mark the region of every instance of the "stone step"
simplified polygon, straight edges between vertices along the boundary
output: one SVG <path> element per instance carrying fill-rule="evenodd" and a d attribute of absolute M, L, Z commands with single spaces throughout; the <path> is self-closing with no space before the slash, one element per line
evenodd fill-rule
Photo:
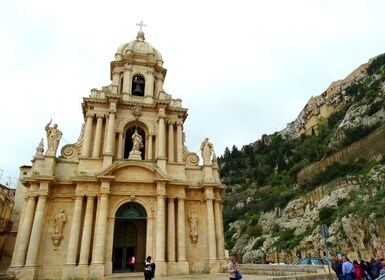
<path fill-rule="evenodd" d="M 121 273 L 113 273 L 112 275 L 106 276 L 103 278 L 106 280 L 121 280 L 125 279 L 130 280 L 135 280 L 139 279 L 143 280 L 144 279 L 144 275 L 143 272 L 123 272 Z"/>

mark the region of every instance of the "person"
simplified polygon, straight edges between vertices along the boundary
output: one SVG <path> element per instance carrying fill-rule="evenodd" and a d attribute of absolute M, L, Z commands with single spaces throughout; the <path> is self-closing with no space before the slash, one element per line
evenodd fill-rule
<path fill-rule="evenodd" d="M 200 148 L 204 164 L 210 164 L 210 159 L 213 152 L 213 145 L 210 141 L 209 143 L 209 138 L 205 138 L 205 140 L 201 143 L 201 147 Z"/>
<path fill-rule="evenodd" d="M 191 210 L 190 212 L 189 219 L 190 223 L 190 227 L 191 235 L 196 235 L 198 234 L 197 227 L 198 217 L 196 213 L 195 214 L 194 210 Z"/>
<path fill-rule="evenodd" d="M 143 142 L 142 144 L 143 139 L 141 135 L 140 135 L 136 129 L 135 130 L 135 131 L 133 135 L 132 134 L 132 138 L 133 146 L 132 151 L 138 151 L 142 148 L 144 147 Z"/>
<path fill-rule="evenodd" d="M 129 258 L 128 263 L 128 264 L 130 272 L 134 272 L 135 268 L 136 259 L 134 254 Z"/>
<path fill-rule="evenodd" d="M 350 261 L 346 256 L 343 256 L 342 259 L 342 279 L 345 280 L 353 280 L 351 272 L 355 272 L 353 265 Z"/>
<path fill-rule="evenodd" d="M 382 267 L 379 272 L 379 275 L 384 275 L 385 273 L 385 263 L 384 259 L 381 263 Z"/>
<path fill-rule="evenodd" d="M 151 256 L 148 256 L 144 264 L 144 274 L 145 280 L 150 280 L 154 277 L 153 268 L 155 268 L 152 262 L 152 260 Z"/>
<path fill-rule="evenodd" d="M 361 268 L 357 260 L 354 260 L 353 262 L 353 266 L 356 274 L 356 278 L 357 280 L 361 280 L 363 276 L 363 273 Z"/>
<path fill-rule="evenodd" d="M 54 231 L 55 235 L 60 236 L 62 235 L 63 228 L 66 221 L 66 216 L 64 212 L 64 209 L 62 209 L 56 214 L 55 218 Z"/>
<path fill-rule="evenodd" d="M 50 126 L 52 122 L 52 118 L 50 121 L 45 127 L 47 137 L 48 151 L 52 151 L 56 152 L 57 148 L 58 148 L 59 142 L 62 136 L 62 132 L 58 129 L 58 125 L 56 124 L 55 124 L 52 126 Z"/>
<path fill-rule="evenodd" d="M 339 258 L 337 254 L 335 254 L 334 257 L 331 262 L 331 267 L 335 273 L 338 279 L 341 279 L 339 274 L 338 272 L 338 268 Z"/>
<path fill-rule="evenodd" d="M 229 279 L 232 280 L 236 280 L 235 272 L 239 271 L 239 265 L 237 261 L 237 257 L 234 255 L 233 254 L 230 258 L 229 264 L 228 265 Z"/>
<path fill-rule="evenodd" d="M 379 275 L 379 271 L 383 268 L 382 267 L 380 260 L 377 258 L 372 258 L 371 261 L 371 277 L 372 279 L 376 279 Z"/>

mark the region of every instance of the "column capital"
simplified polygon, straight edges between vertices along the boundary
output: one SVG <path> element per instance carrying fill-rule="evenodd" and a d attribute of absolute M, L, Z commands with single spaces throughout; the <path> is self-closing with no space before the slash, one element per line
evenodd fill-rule
<path fill-rule="evenodd" d="M 93 118 L 95 114 L 93 113 L 95 112 L 87 112 L 86 115 L 87 118 Z"/>

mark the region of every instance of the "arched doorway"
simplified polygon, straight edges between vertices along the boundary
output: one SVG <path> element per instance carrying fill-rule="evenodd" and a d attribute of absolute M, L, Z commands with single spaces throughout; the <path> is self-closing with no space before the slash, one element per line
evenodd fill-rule
<path fill-rule="evenodd" d="M 114 272 L 129 271 L 128 260 L 133 254 L 136 258 L 135 271 L 143 271 L 143 265 L 145 257 L 146 247 L 146 223 L 147 217 L 145 209 L 138 203 L 129 202 L 120 206 L 116 213 L 115 218 L 114 235 L 112 261 Z"/>

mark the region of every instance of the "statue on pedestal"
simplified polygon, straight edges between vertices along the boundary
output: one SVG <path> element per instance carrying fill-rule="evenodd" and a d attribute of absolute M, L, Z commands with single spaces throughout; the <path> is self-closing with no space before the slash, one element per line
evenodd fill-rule
<path fill-rule="evenodd" d="M 58 125 L 56 124 L 55 124 L 52 126 L 50 126 L 52 122 L 52 118 L 51 120 L 45 127 L 47 138 L 48 149 L 47 152 L 51 152 L 54 154 L 56 154 L 57 149 L 59 145 L 60 140 L 62 137 L 62 132 L 58 129 Z"/>
<path fill-rule="evenodd" d="M 129 159 L 141 159 L 141 153 L 140 149 L 144 147 L 143 140 L 142 136 L 139 134 L 137 129 L 135 129 L 135 131 L 133 135 L 132 136 L 132 140 L 133 146 L 129 156 Z"/>
<path fill-rule="evenodd" d="M 203 165 L 210 164 L 212 163 L 210 162 L 212 154 L 214 150 L 213 145 L 210 141 L 209 143 L 209 138 L 205 138 L 205 139 L 202 143 L 200 148 L 203 160 Z"/>

